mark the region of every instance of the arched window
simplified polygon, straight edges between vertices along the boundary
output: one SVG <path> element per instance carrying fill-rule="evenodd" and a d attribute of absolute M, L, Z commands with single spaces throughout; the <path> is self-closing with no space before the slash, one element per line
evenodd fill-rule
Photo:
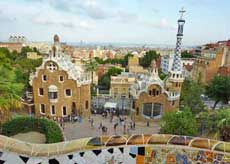
<path fill-rule="evenodd" d="M 143 106 L 143 115 L 150 118 L 160 118 L 162 113 L 163 107 L 163 105 L 159 103 L 144 103 Z"/>
<path fill-rule="evenodd" d="M 152 91 L 150 89 L 149 91 L 149 95 L 151 96 L 152 95 Z"/>
<path fill-rule="evenodd" d="M 58 88 L 54 85 L 50 85 L 48 89 L 48 98 L 51 100 L 56 100 L 58 97 Z"/>
<path fill-rule="evenodd" d="M 67 110 L 66 106 L 63 106 L 62 109 L 62 114 L 63 116 L 67 116 Z"/>
<path fill-rule="evenodd" d="M 50 108 L 51 112 L 50 110 L 51 114 L 51 115 L 55 115 L 56 113 L 55 105 L 51 105 L 51 110 Z"/>

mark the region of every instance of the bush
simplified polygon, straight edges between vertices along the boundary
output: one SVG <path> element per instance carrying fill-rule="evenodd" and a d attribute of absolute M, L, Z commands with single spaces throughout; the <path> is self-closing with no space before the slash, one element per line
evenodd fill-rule
<path fill-rule="evenodd" d="M 37 131 L 41 133 L 45 134 L 47 143 L 55 143 L 63 141 L 63 138 L 61 130 L 58 125 L 54 121 L 46 119 L 46 118 L 25 117 L 17 117 L 5 122 L 2 126 L 2 134 L 7 136 L 11 136 L 15 135 L 19 133 L 25 133 L 31 131 Z"/>

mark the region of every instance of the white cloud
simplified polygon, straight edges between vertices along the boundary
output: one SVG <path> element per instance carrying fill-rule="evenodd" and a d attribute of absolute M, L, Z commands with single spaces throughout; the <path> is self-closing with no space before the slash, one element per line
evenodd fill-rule
<path fill-rule="evenodd" d="M 148 27 L 155 28 L 165 29 L 170 30 L 176 30 L 177 28 L 176 26 L 169 23 L 167 19 L 163 18 L 160 19 L 160 20 L 156 22 L 148 21 L 144 20 L 146 21 L 143 21 L 143 24 Z"/>

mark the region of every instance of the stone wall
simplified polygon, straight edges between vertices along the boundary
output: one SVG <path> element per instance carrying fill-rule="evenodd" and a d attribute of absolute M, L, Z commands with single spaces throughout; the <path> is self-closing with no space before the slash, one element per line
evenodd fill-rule
<path fill-rule="evenodd" d="M 153 135 L 143 135 L 121 136 L 106 136 L 86 138 L 54 144 L 33 144 L 27 143 L 3 136 L 0 136 L 0 163 L 19 164 L 56 164 L 60 163 L 77 164 L 95 164 L 110 163 L 139 164 L 146 163 L 144 164 L 157 163 L 185 163 L 183 164 L 192 163 L 217 163 L 226 164 L 230 162 L 230 143 L 208 139 L 171 135 L 163 135 L 155 134 Z"/>

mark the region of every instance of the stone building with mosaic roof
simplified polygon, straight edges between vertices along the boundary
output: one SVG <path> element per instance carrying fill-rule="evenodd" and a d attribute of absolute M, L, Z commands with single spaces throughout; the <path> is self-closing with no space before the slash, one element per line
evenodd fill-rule
<path fill-rule="evenodd" d="M 183 17 L 184 10 L 180 10 L 181 16 L 178 21 L 178 27 L 177 40 L 176 44 L 175 53 L 173 57 L 173 62 L 172 67 L 169 73 L 169 77 L 163 81 L 159 78 L 157 65 L 155 61 L 152 62 L 152 69 L 149 74 L 144 74 L 140 76 L 136 79 L 136 83 L 131 86 L 130 91 L 130 95 L 133 101 L 132 109 L 135 114 L 136 118 L 157 119 L 161 118 L 161 117 L 164 112 L 168 112 L 173 111 L 178 109 L 181 89 L 182 84 L 184 80 L 182 71 L 181 54 L 181 46 L 183 35 L 183 28 L 185 21 Z"/>
<path fill-rule="evenodd" d="M 83 68 L 72 63 L 70 57 L 64 54 L 60 45 L 59 38 L 56 34 L 54 37 L 54 43 L 48 57 L 43 59 L 42 65 L 36 69 L 36 71 L 30 75 L 30 85 L 32 86 L 33 96 L 33 100 L 35 108 L 35 116 L 60 117 L 65 117 L 70 115 L 89 114 L 90 112 L 91 97 L 90 88 L 91 79 L 90 78 L 90 73 L 86 72 Z"/>

